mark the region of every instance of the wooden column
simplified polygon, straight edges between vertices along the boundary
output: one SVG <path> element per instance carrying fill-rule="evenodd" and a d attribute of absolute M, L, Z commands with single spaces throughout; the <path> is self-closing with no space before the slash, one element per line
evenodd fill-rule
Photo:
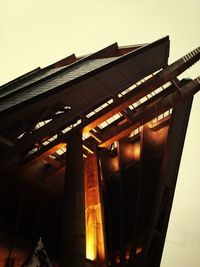
<path fill-rule="evenodd" d="M 101 197 L 100 180 L 98 169 L 98 160 L 96 154 L 90 154 L 85 161 L 84 167 L 86 200 L 85 202 L 86 208 L 86 255 L 87 259 L 91 261 L 91 266 L 100 267 L 105 267 L 106 258 L 105 251 L 105 241 L 103 219 L 103 213 L 102 211 L 103 205 Z"/>
<path fill-rule="evenodd" d="M 153 266 L 157 267 L 161 265 L 160 264 L 169 218 L 173 200 L 177 178 L 179 166 L 181 158 L 184 141 L 191 108 L 192 102 L 192 97 L 189 98 L 177 103 L 173 110 L 166 142 L 165 143 L 164 152 L 160 175 L 157 187 L 157 192 L 155 198 L 155 202 L 153 208 L 154 215 L 149 222 L 149 232 L 148 239 L 146 243 L 146 247 L 144 253 L 143 260 L 140 266 L 144 267 Z"/>
<path fill-rule="evenodd" d="M 61 267 L 84 267 L 86 260 L 85 222 L 85 209 L 84 186 L 83 164 L 82 141 L 82 135 L 78 132 L 73 132 L 67 142 L 67 149 L 66 172 L 65 181 L 64 185 L 63 208 L 63 215 L 61 239 Z"/>

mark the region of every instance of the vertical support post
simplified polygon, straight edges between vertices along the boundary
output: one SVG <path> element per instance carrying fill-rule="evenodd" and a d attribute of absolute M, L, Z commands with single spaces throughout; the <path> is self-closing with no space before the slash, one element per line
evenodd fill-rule
<path fill-rule="evenodd" d="M 64 186 L 63 207 L 63 214 L 61 244 L 61 267 L 84 267 L 86 260 L 85 222 L 85 209 L 84 186 L 83 164 L 82 141 L 82 134 L 78 132 L 73 132 L 67 141 L 67 152 L 66 173 Z"/>
<path fill-rule="evenodd" d="M 119 207 L 121 212 L 120 217 L 121 217 L 120 228 L 120 264 L 122 267 L 125 266 L 125 228 L 124 230 L 125 222 L 125 212 L 124 197 L 125 192 L 124 191 L 123 172 L 123 150 L 124 142 L 125 144 L 124 139 L 122 139 L 118 141 L 117 151 L 118 153 L 119 174 L 120 180 L 120 200 L 121 206 Z"/>
<path fill-rule="evenodd" d="M 96 153 L 94 154 L 90 154 L 85 161 L 84 167 L 86 200 L 85 202 L 86 208 L 86 255 L 87 259 L 93 262 L 93 266 L 104 267 L 106 259 L 105 258 L 105 242 L 103 222 L 103 214 L 102 209 L 103 204 L 101 199 L 100 190 L 99 176 L 98 167 L 98 161 Z"/>
<path fill-rule="evenodd" d="M 166 143 L 162 165 L 155 202 L 154 209 L 154 215 L 149 224 L 149 229 L 150 229 L 142 264 L 141 265 L 142 267 L 153 266 L 157 267 L 161 265 L 160 264 L 165 238 L 174 195 L 178 172 L 180 162 L 184 143 L 185 136 L 189 119 L 192 102 L 193 97 L 189 97 L 180 103 L 179 101 L 173 109 L 172 117 L 170 122 L 169 131 Z"/>
<path fill-rule="evenodd" d="M 156 197 L 157 185 L 159 182 L 160 173 L 161 169 L 161 165 L 163 157 L 164 145 L 167 139 L 168 127 L 167 125 L 163 126 L 158 130 L 156 131 L 151 128 L 153 124 L 149 122 L 142 127 L 140 143 L 141 149 L 141 154 L 139 170 L 138 191 L 139 193 L 137 197 L 136 217 L 133 234 L 133 242 L 131 250 L 130 266 L 143 266 L 142 263 L 146 246 L 146 244 L 148 241 L 149 232 L 145 231 L 149 228 L 149 223 L 155 215 L 154 210 L 154 205 Z"/>
<path fill-rule="evenodd" d="M 19 193 L 18 206 L 17 216 L 15 224 L 13 238 L 11 246 L 9 249 L 8 257 L 6 258 L 5 263 L 5 267 L 14 267 L 15 263 L 15 259 L 16 260 L 14 256 L 13 257 L 16 244 L 18 232 L 21 219 L 22 212 L 23 206 L 23 192 L 20 187 L 19 189 Z M 16 189 L 18 189 L 17 187 Z"/>

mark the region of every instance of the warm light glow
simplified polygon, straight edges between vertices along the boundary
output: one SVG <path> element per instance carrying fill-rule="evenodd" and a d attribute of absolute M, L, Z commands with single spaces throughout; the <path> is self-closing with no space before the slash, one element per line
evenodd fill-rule
<path fill-rule="evenodd" d="M 157 123 L 150 127 L 150 121 L 147 125 L 148 128 L 150 128 L 150 131 L 148 131 L 148 138 L 152 140 L 150 141 L 153 142 L 156 146 L 163 145 L 165 143 L 167 136 L 169 128 L 169 125 L 167 125 L 160 127 L 160 129 L 153 130 L 155 129 L 154 127 L 158 126 L 160 122 L 158 121 Z"/>
<path fill-rule="evenodd" d="M 118 254 L 115 259 L 116 263 L 116 264 L 120 264 L 120 256 Z"/>
<path fill-rule="evenodd" d="M 127 249 L 125 252 L 125 259 L 127 262 L 130 258 L 130 249 Z M 142 248 L 141 247 L 137 247 L 136 250 L 135 254 L 137 255 L 141 253 L 142 252 Z"/>
<path fill-rule="evenodd" d="M 101 143 L 101 140 L 95 135 L 90 132 L 92 131 L 89 132 L 90 136 L 91 136 L 99 143 Z"/>
<path fill-rule="evenodd" d="M 98 266 L 105 266 L 105 255 L 104 236 L 103 225 L 102 210 L 100 198 L 98 177 L 97 162 L 96 156 L 90 154 L 85 161 L 84 176 L 85 174 L 85 207 L 86 229 L 86 258 L 93 261 L 98 259 L 98 262 L 101 264 Z"/>
<path fill-rule="evenodd" d="M 15 267 L 19 267 L 22 266 L 23 263 L 27 257 L 27 252 L 26 252 L 23 250 L 17 249 L 15 248 L 12 252 L 10 256 L 10 257 L 14 259 L 14 265 Z M 5 246 L 2 244 L 1 243 L 0 250 L 0 267 L 5 267 L 5 263 L 7 258 L 8 258 L 10 252 L 6 244 Z"/>
<path fill-rule="evenodd" d="M 135 143 L 133 147 L 133 152 L 134 158 L 135 160 L 139 160 L 140 159 L 140 155 L 141 151 L 140 144 L 139 143 Z"/>
<path fill-rule="evenodd" d="M 157 118 L 154 118 L 154 119 L 146 123 L 147 126 L 152 129 L 152 128 L 156 126 L 158 122 Z"/>
<path fill-rule="evenodd" d="M 118 157 L 116 156 L 114 157 L 112 157 L 109 162 L 110 164 L 111 169 L 113 172 L 117 172 L 119 169 L 119 164 Z"/>
<path fill-rule="evenodd" d="M 169 118 L 172 113 L 172 109 L 170 109 L 166 111 L 165 112 L 160 114 L 160 115 L 156 117 L 147 123 L 148 127 L 151 128 L 155 127 L 156 126 L 161 122 L 168 118 Z"/>
<path fill-rule="evenodd" d="M 92 207 L 92 206 L 86 210 L 86 258 L 93 261 L 94 260 L 96 259 L 97 255 L 97 247 L 96 249 L 97 241 L 96 239 L 97 235 L 97 229 L 96 220 L 96 214 L 95 207 Z"/>
<path fill-rule="evenodd" d="M 125 259 L 128 260 L 129 260 L 130 256 L 130 250 L 126 250 L 125 253 Z"/>
<path fill-rule="evenodd" d="M 140 160 L 140 152 L 141 154 L 140 142 L 138 141 L 139 142 L 132 143 L 128 143 L 125 145 L 124 145 L 122 149 L 122 153 L 125 157 L 125 159 L 127 162 L 138 161 Z"/>
<path fill-rule="evenodd" d="M 141 247 L 137 247 L 136 251 L 136 255 L 140 254 L 142 252 L 142 248 Z"/>
<path fill-rule="evenodd" d="M 83 144 L 83 148 L 87 150 L 89 153 L 93 154 L 94 152 L 88 147 L 84 145 Z"/>

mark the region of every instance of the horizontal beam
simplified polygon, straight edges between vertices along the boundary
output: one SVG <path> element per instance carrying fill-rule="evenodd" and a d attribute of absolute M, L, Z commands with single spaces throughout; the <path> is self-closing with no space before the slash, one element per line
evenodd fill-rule
<path fill-rule="evenodd" d="M 170 81 L 175 79 L 175 78 L 200 59 L 200 47 L 194 50 L 195 54 L 192 52 L 188 53 L 194 55 L 186 61 L 185 59 L 187 55 L 181 58 L 170 65 L 137 87 L 133 90 L 129 92 L 121 98 L 117 99 L 108 107 L 99 112 L 90 119 L 87 120 L 86 124 L 83 128 L 83 133 L 87 132 L 96 127 L 101 123 L 111 117 L 120 112 L 126 108 L 130 105 L 153 91 L 157 88 Z"/>
<path fill-rule="evenodd" d="M 104 132 L 101 136 L 101 143 L 97 142 L 98 147 L 105 147 L 110 145 L 116 140 L 118 140 L 132 132 L 135 129 L 156 117 L 157 116 L 166 111 L 175 105 L 177 101 L 179 101 L 183 98 L 187 97 L 188 95 L 192 95 L 197 92 L 200 88 L 199 83 L 200 83 L 200 79 L 198 78 L 188 83 L 184 86 L 180 88 L 181 92 L 179 95 L 179 91 L 175 91 L 172 87 L 165 90 L 161 92 L 157 95 L 153 97 L 141 105 L 141 108 L 136 111 L 132 112 L 132 115 L 129 115 L 130 120 L 124 122 L 117 126 L 117 125 L 112 126 L 112 127 Z M 37 152 L 28 158 L 25 162 L 33 162 L 34 158 L 39 157 L 43 158 L 46 153 L 50 154 L 51 149 L 46 151 L 48 144 L 46 147 L 42 147 L 41 150 Z M 69 131 L 65 136 L 61 136 L 62 140 L 67 140 L 67 135 L 71 135 Z M 56 138 L 56 140 L 49 144 L 55 146 L 58 141 Z"/>
<path fill-rule="evenodd" d="M 110 145 L 115 141 L 120 139 L 129 134 L 135 129 L 143 125 L 154 118 L 163 113 L 169 109 L 174 107 L 178 101 L 181 101 L 187 97 L 190 96 L 194 95 L 199 89 L 200 91 L 200 78 L 198 78 L 194 80 L 189 82 L 185 85 L 181 87 L 180 88 L 180 93 L 176 91 L 166 96 L 162 96 L 161 98 L 151 102 L 149 105 L 146 104 L 144 109 L 137 111 L 130 116 L 129 117 L 132 122 L 131 124 L 130 121 L 126 121 L 122 124 L 118 126 L 114 126 L 109 129 L 106 133 L 102 135 L 102 143 L 97 146 L 102 147 L 106 147 Z"/>
<path fill-rule="evenodd" d="M 200 48 L 197 48 L 190 53 L 178 60 L 174 63 L 164 69 L 157 74 L 128 93 L 122 97 L 115 100 L 113 104 L 109 105 L 109 106 L 90 118 L 83 121 L 79 128 L 79 129 L 83 128 L 83 133 L 88 132 L 94 128 L 102 122 L 128 107 L 128 106 L 167 82 L 174 79 L 181 73 L 193 64 L 200 59 Z M 40 140 L 50 134 L 55 134 L 59 130 L 61 126 L 57 118 L 57 120 L 49 123 L 35 132 L 19 141 L 12 149 L 9 149 L 7 155 L 3 158 L 9 158 L 11 154 L 13 156 L 17 153 L 22 153 L 27 150 L 37 142 L 40 142 Z M 65 120 L 63 115 L 62 120 L 62 125 Z M 59 143 L 60 139 L 58 138 L 56 142 Z M 64 136 L 60 137 L 64 139 Z M 60 123 L 61 118 L 59 118 Z"/>
<path fill-rule="evenodd" d="M 42 153 L 41 154 L 39 149 L 37 152 L 34 152 L 39 156 L 32 158 L 32 160 L 30 161 L 26 161 L 25 167 L 29 167 L 34 164 L 34 163 L 46 158 L 50 155 L 54 153 L 58 150 L 66 147 L 66 143 L 60 143 L 54 146 Z"/>
<path fill-rule="evenodd" d="M 189 98 L 196 92 L 200 89 L 200 78 L 198 78 L 189 82 L 185 85 L 180 88 L 181 92 L 168 89 L 168 95 L 162 91 L 160 94 L 163 96 L 159 98 L 155 95 L 153 102 L 151 99 L 147 102 L 149 103 L 144 103 L 145 107 L 144 109 L 136 111 L 137 112 L 132 112 L 131 119 L 132 123 L 130 126 L 130 122 L 127 121 L 123 124 L 116 126 L 111 127 L 109 131 L 107 130 L 102 136 L 102 143 L 98 147 L 105 147 L 112 144 L 115 141 L 122 138 L 127 135 L 132 131 L 142 125 L 148 122 L 167 110 L 172 107 L 177 106 L 178 103 L 181 102 L 187 98 Z M 153 128 L 158 127 L 158 123 L 154 123 Z M 28 165 L 23 166 L 26 168 L 31 164 L 31 166 L 33 162 L 29 162 Z M 43 159 L 43 154 L 39 156 Z M 44 154 L 47 155 L 47 152 Z M 56 147 L 57 149 L 60 147 Z M 157 98 L 155 101 L 156 96 Z"/>

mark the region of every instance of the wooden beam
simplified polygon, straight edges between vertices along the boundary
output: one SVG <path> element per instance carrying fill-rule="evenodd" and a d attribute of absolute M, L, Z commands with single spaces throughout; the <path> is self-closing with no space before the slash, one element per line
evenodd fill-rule
<path fill-rule="evenodd" d="M 39 153 L 38 157 L 35 158 L 30 161 L 25 161 L 25 164 L 23 166 L 24 169 L 28 168 L 36 162 L 41 161 L 39 160 L 45 159 L 50 155 L 54 153 L 58 150 L 62 148 L 65 148 L 66 147 L 66 143 L 60 143 L 56 145 L 49 149 L 43 153 L 41 154 Z"/>
<path fill-rule="evenodd" d="M 86 265 L 85 261 L 86 257 L 86 248 L 85 225 L 85 199 L 84 195 L 85 191 L 84 186 L 84 174 L 83 161 L 82 140 L 82 136 L 79 132 L 77 133 L 73 133 L 68 140 L 67 161 L 67 168 L 65 177 L 63 199 L 63 212 L 62 217 L 61 240 L 61 266 L 64 267 L 68 266 L 79 267 L 85 267 Z"/>
<path fill-rule="evenodd" d="M 181 96 L 176 90 L 175 92 L 156 100 L 151 102 L 150 105 L 146 104 L 144 109 L 134 112 L 130 118 L 133 122 L 131 124 L 130 121 L 126 121 L 122 124 L 117 127 L 116 126 L 116 125 L 112 127 L 104 134 L 102 134 L 102 143 L 98 145 L 100 146 L 98 147 L 106 147 L 110 145 L 115 141 L 120 139 L 129 134 L 135 129 L 142 125 L 151 120 L 160 114 L 175 106 L 177 102 L 185 99 L 185 98 L 194 94 L 199 90 L 200 90 L 200 79 L 198 78 L 193 81 L 191 81 L 184 86 L 180 88 L 181 90 Z"/>
<path fill-rule="evenodd" d="M 185 99 L 181 102 L 175 107 L 173 112 L 168 136 L 167 145 L 165 146 L 164 157 L 156 196 L 154 208 L 154 215 L 149 222 L 149 234 L 148 239 L 144 252 L 142 264 L 139 266 L 152 266 L 159 267 L 167 229 L 169 218 L 173 200 L 179 166 L 184 142 L 191 107 L 192 103 L 192 94 L 190 97 Z M 156 246 L 156 252 L 154 249 Z"/>
<path fill-rule="evenodd" d="M 132 116 L 129 115 L 129 121 L 124 120 L 125 123 L 121 123 L 120 125 L 111 127 L 110 130 L 106 130 L 103 136 L 100 137 L 101 143 L 98 143 L 99 147 L 105 147 L 111 144 L 116 140 L 121 138 L 140 126 L 152 119 L 161 113 L 172 107 L 172 103 L 175 104 L 178 98 L 187 96 L 188 94 L 192 94 L 196 93 L 199 89 L 199 84 L 200 79 L 198 78 L 181 88 L 182 92 L 180 96 L 177 91 L 175 92 L 170 88 L 166 89 L 150 99 L 146 102 L 142 104 L 138 110 L 134 114 L 132 111 Z M 68 132 L 42 148 L 34 154 L 30 156 L 27 160 L 31 162 L 35 158 L 43 154 L 47 151 L 51 151 L 51 148 L 55 146 L 65 138 L 65 140 L 70 133 Z M 158 106 L 157 102 L 160 96 L 162 96 L 164 102 L 159 104 L 160 108 L 158 110 Z M 167 93 L 172 93 L 173 91 L 176 96 L 176 101 L 173 96 L 166 98 Z M 162 105 L 165 105 L 165 107 L 162 108 Z M 148 106 L 149 103 L 153 103 L 152 104 Z M 148 111 L 151 110 L 151 113 Z M 132 123 L 129 122 L 132 121 Z"/>
<path fill-rule="evenodd" d="M 99 112 L 90 119 L 87 120 L 87 124 L 83 127 L 83 133 L 87 132 L 99 125 L 99 124 L 125 109 L 130 105 L 155 90 L 155 89 L 172 80 L 175 80 L 176 77 L 183 72 L 197 61 L 200 59 L 200 47 L 198 53 L 197 53 L 187 61 L 185 61 L 185 56 L 176 61 L 140 85 L 122 97 L 117 99 L 110 105 L 106 108 Z"/>
<path fill-rule="evenodd" d="M 92 117 L 83 121 L 79 127 L 79 129 L 83 128 L 83 133 L 88 132 L 94 128 L 102 122 L 111 117 L 117 113 L 123 110 L 131 104 L 157 88 L 167 82 L 173 79 L 193 64 L 200 59 L 200 48 L 198 48 L 193 51 L 175 62 L 161 71 L 150 79 L 143 83 L 139 86 L 122 97 L 117 99 L 115 102 Z M 20 154 L 21 152 L 25 151 L 31 147 L 35 143 L 39 141 L 46 136 L 50 134 L 55 134 L 59 130 L 61 130 L 61 120 L 62 122 L 62 127 L 64 127 L 65 117 L 65 113 L 64 115 L 54 120 L 28 136 L 19 141 L 19 143 L 14 146 L 14 148 L 10 149 L 4 158 L 10 158 L 10 155 Z M 59 137 L 56 143 L 59 143 Z"/>

